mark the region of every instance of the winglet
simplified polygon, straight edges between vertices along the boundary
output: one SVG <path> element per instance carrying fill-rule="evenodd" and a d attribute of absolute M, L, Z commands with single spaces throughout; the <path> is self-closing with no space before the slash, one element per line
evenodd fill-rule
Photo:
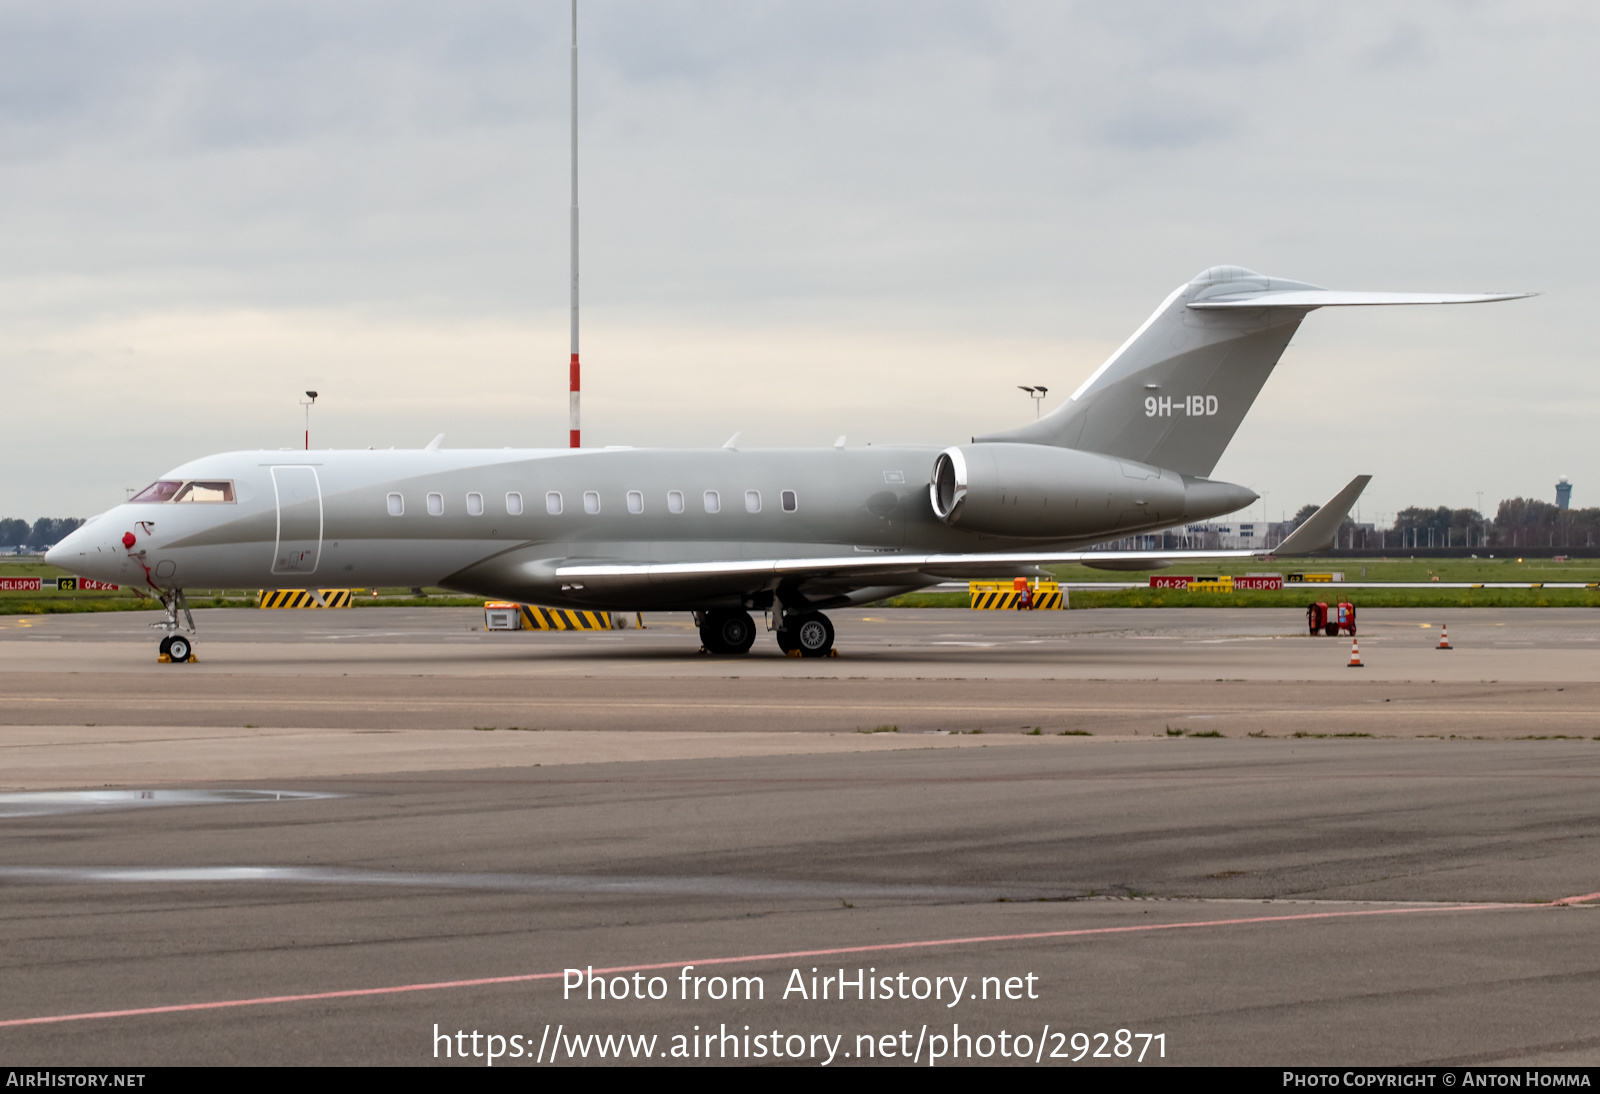
<path fill-rule="evenodd" d="M 425 447 L 425 451 L 437 451 L 444 438 L 445 434 L 440 433 Z"/>
<path fill-rule="evenodd" d="M 1332 546 L 1336 533 L 1372 476 L 1362 474 L 1354 479 L 1328 502 L 1319 509 L 1277 547 L 1271 553 L 1277 556 L 1312 555 Z"/>
<path fill-rule="evenodd" d="M 738 444 L 742 436 L 742 432 L 735 432 L 722 447 L 726 450 L 737 450 Z"/>

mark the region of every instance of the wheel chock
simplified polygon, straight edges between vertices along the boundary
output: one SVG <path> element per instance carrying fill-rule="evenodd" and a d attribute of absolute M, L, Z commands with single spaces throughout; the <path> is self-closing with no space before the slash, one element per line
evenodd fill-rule
<path fill-rule="evenodd" d="M 172 659 L 169 654 L 163 653 L 158 655 L 158 662 L 163 664 L 172 663 Z"/>
<path fill-rule="evenodd" d="M 798 659 L 802 657 L 801 651 L 797 649 L 786 651 L 786 657 L 792 659 Z"/>
<path fill-rule="evenodd" d="M 837 648 L 832 648 L 834 649 L 830 649 L 828 656 L 831 658 L 837 658 L 840 656 Z"/>

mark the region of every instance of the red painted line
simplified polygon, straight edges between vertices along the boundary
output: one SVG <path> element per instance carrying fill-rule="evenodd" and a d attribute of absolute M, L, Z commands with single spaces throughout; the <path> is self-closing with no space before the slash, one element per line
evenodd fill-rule
<path fill-rule="evenodd" d="M 841 947 L 620 966 L 592 970 L 595 975 L 603 975 L 729 964 L 1003 942 L 1125 934 L 1182 929 L 1427 913 L 1469 912 L 1541 907 L 1529 904 L 1475 904 L 1458 906 L 1391 908 L 1227 919 L 1036 932 Z M 0 1028 L 88 1020 L 212 1010 L 238 1007 L 371 996 L 549 980 L 564 976 L 564 971 L 310 993 L 0 1020 Z M 1590 898 L 1572 898 L 1558 903 L 1600 897 L 1593 893 Z"/>
<path fill-rule="evenodd" d="M 1558 906 L 1563 905 L 1569 905 L 1600 901 L 1600 892 L 1596 892 L 1583 895 L 1571 896 L 1554 901 L 1553 904 Z"/>

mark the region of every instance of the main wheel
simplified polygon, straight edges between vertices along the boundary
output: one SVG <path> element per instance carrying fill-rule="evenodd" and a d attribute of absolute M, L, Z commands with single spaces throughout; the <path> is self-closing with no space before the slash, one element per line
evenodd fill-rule
<path fill-rule="evenodd" d="M 189 640 L 181 635 L 173 635 L 164 641 L 165 651 L 174 663 L 186 663 L 189 659 L 192 652 L 192 646 Z"/>
<path fill-rule="evenodd" d="M 795 646 L 800 650 L 802 657 L 826 657 L 833 647 L 835 636 L 834 627 L 825 615 L 818 613 L 808 613 L 800 618 L 792 630 Z"/>
<path fill-rule="evenodd" d="M 781 652 L 787 654 L 798 649 L 795 637 L 795 629 L 791 628 L 776 631 L 775 636 L 777 644 Z"/>
<path fill-rule="evenodd" d="M 754 621 L 747 612 L 722 610 L 707 613 L 705 620 L 700 629 L 702 641 L 708 651 L 717 654 L 744 654 L 750 649 L 754 641 L 756 632 Z"/>

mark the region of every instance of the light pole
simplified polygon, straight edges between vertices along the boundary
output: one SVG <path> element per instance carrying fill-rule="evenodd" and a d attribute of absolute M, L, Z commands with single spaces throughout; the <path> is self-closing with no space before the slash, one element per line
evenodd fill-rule
<path fill-rule="evenodd" d="M 309 398 L 298 401 L 305 409 L 305 449 L 309 452 L 309 410 L 316 400 L 318 396 L 318 392 L 314 391 L 306 391 L 305 395 Z"/>
<path fill-rule="evenodd" d="M 571 56 L 571 163 L 570 252 L 570 352 L 569 375 L 569 447 L 580 448 L 580 360 L 579 337 L 579 215 L 578 192 L 578 73 L 577 0 L 572 0 L 571 11 L 572 35 Z"/>
<path fill-rule="evenodd" d="M 1018 385 L 1019 389 L 1026 391 L 1035 402 L 1036 408 L 1036 421 L 1040 418 L 1042 411 L 1042 401 L 1046 396 L 1048 388 L 1042 385 Z"/>

